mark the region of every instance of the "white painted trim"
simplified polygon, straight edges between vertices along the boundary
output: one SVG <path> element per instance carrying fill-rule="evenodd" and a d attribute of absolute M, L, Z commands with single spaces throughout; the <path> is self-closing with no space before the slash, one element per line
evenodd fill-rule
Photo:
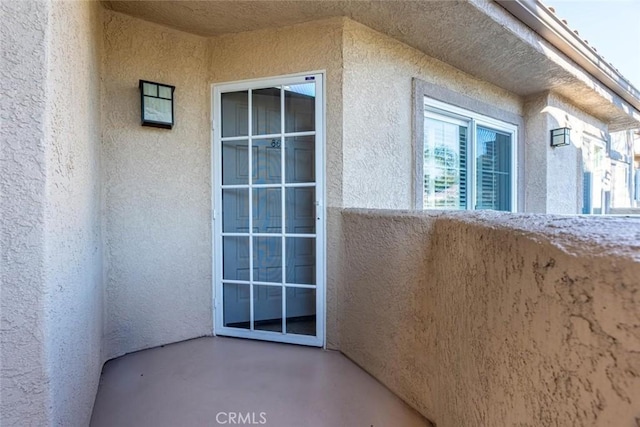
<path fill-rule="evenodd" d="M 217 160 L 215 146 L 215 133 L 219 127 L 219 122 L 215 117 L 215 110 L 214 105 L 216 97 L 216 91 L 212 84 L 210 91 L 211 100 L 210 107 L 210 166 L 211 203 L 210 212 L 211 236 L 211 258 L 212 272 L 211 276 L 212 302 L 212 335 L 216 337 L 216 326 L 217 322 L 216 315 L 217 311 L 217 306 L 220 302 L 216 293 L 215 279 L 217 269 L 219 268 L 216 264 L 216 241 L 215 237 L 216 233 L 216 224 L 220 222 L 219 217 L 219 213 L 216 212 L 215 189 L 216 184 L 214 171 L 217 167 Z"/>
<path fill-rule="evenodd" d="M 582 139 L 583 149 L 585 145 L 589 145 L 591 149 L 599 148 L 602 152 L 601 160 L 603 163 L 602 170 L 605 175 L 608 169 L 610 168 L 604 167 L 606 160 L 610 160 L 607 150 L 607 141 L 600 137 L 587 132 L 582 132 Z M 582 214 L 585 215 L 594 215 L 598 216 L 607 214 L 606 211 L 605 200 L 603 184 L 600 182 L 601 188 L 599 198 L 601 212 L 597 214 L 594 213 L 594 188 L 593 190 L 594 177 L 592 173 L 591 178 L 591 205 L 588 214 Z M 580 198 L 584 208 L 584 187 Z M 582 164 L 582 169 L 584 174 L 584 157 L 579 160 Z"/>
<path fill-rule="evenodd" d="M 211 93 L 212 125 L 211 139 L 212 163 L 211 177 L 212 199 L 212 212 L 216 212 L 216 218 L 212 220 L 212 283 L 214 299 L 213 310 L 213 335 L 220 334 L 239 337 L 323 347 L 326 347 L 326 301 L 327 297 L 326 274 L 326 175 L 325 167 L 326 161 L 326 142 L 325 138 L 326 116 L 326 71 L 322 70 L 281 76 L 213 84 Z M 317 336 L 289 335 L 273 332 L 223 327 L 222 270 L 222 239 L 221 200 L 222 188 L 232 188 L 236 186 L 223 185 L 217 182 L 216 171 L 222 170 L 221 141 L 235 138 L 222 138 L 220 105 L 221 93 L 245 90 L 249 91 L 249 104 L 251 100 L 250 91 L 259 88 L 289 84 L 308 83 L 304 78 L 311 76 L 315 77 L 316 89 L 316 129 L 308 134 L 316 136 L 316 205 L 317 217 L 315 239 L 316 237 L 316 320 Z M 286 187 L 314 187 L 309 185 L 286 184 Z M 299 133 L 283 133 L 275 136 L 294 136 Z M 237 138 L 249 140 L 252 136 L 252 130 L 250 126 L 247 138 Z M 303 285 L 287 284 L 296 287 L 311 287 Z M 287 294 L 283 288 L 283 304 Z M 250 265 L 250 281 L 253 271 Z M 249 188 L 251 181 L 251 175 L 249 185 L 240 187 Z M 251 104 L 247 114 L 251 115 Z M 286 234 L 274 234 L 274 236 L 283 236 Z M 283 311 L 283 319 L 287 315 Z M 251 304 L 254 299 L 250 296 Z M 264 185 L 255 185 L 262 188 Z M 253 153 L 250 149 L 249 156 Z"/>
<path fill-rule="evenodd" d="M 235 91 L 253 89 L 264 88 L 265 84 L 276 86 L 291 83 L 292 79 L 309 76 L 318 75 L 323 75 L 323 81 L 327 71 L 323 70 L 317 70 L 313 71 L 283 75 L 265 78 L 259 78 L 216 83 L 211 86 L 216 87 L 224 87 L 226 91 Z"/>
<path fill-rule="evenodd" d="M 322 229 L 321 240 L 317 245 L 320 250 L 320 254 L 317 254 L 317 278 L 319 270 L 322 274 L 322 298 L 317 298 L 316 322 L 319 326 L 319 333 L 322 338 L 321 346 L 326 350 L 326 321 L 327 311 L 326 307 L 327 297 L 327 272 L 326 255 L 327 251 L 326 236 L 327 227 L 326 218 L 326 206 L 327 202 L 326 185 L 326 179 L 327 175 L 326 166 L 327 147 L 326 138 L 326 101 L 327 97 L 326 84 L 326 71 L 323 70 L 316 73 L 321 76 L 319 83 L 321 91 L 316 85 L 316 93 L 322 93 L 322 100 L 318 102 L 319 108 L 316 108 L 316 130 L 316 143 L 320 142 L 321 148 L 315 152 L 320 152 L 320 156 L 316 156 L 316 171 L 321 171 L 322 175 L 322 180 L 315 179 L 322 185 L 316 188 L 316 197 L 320 194 L 321 205 L 316 207 L 321 214 L 320 224 Z M 316 297 L 320 293 L 316 287 Z M 319 305 L 317 300 L 321 300 Z M 317 125 L 320 122 L 321 126 Z"/>

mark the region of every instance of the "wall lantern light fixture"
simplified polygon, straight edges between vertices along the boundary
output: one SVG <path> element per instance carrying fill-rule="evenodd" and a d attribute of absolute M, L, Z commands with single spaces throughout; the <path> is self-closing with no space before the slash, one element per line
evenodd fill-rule
<path fill-rule="evenodd" d="M 170 85 L 162 84 L 143 80 L 139 80 L 139 86 L 141 97 L 141 121 L 143 126 L 149 126 L 170 129 L 174 126 L 174 109 L 173 102 L 175 87 Z"/>
<path fill-rule="evenodd" d="M 570 134 L 571 128 L 567 127 L 560 128 L 551 130 L 551 142 L 550 140 L 551 147 L 556 147 L 565 146 L 570 144 Z"/>

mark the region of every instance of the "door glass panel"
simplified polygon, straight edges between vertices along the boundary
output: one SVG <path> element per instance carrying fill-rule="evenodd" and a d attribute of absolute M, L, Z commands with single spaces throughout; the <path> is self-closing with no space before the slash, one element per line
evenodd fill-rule
<path fill-rule="evenodd" d="M 267 81 L 262 88 L 243 91 L 224 92 L 225 86 L 220 88 L 219 108 L 220 134 L 215 135 L 221 167 L 216 173 L 216 201 L 221 201 L 221 221 L 215 229 L 222 247 L 217 259 L 222 265 L 222 273 L 218 272 L 216 293 L 222 297 L 220 325 L 231 329 L 221 329 L 221 334 L 255 336 L 253 331 L 262 331 L 261 339 L 268 332 L 274 341 L 309 343 L 316 334 L 317 273 L 316 198 L 317 163 L 316 106 L 316 85 L 322 84 L 311 76 L 302 79 L 298 77 L 290 79 L 299 83 L 271 87 Z M 280 338 L 291 333 L 295 338 Z"/>
<path fill-rule="evenodd" d="M 270 87 L 272 88 L 257 89 L 252 91 L 252 107 L 253 115 L 252 117 L 253 123 L 252 127 L 253 135 L 258 135 L 277 134 L 281 133 L 281 103 L 280 101 L 281 91 L 280 87 Z"/>
<path fill-rule="evenodd" d="M 225 326 L 246 329 L 250 329 L 250 285 L 225 283 L 223 286 L 223 321 Z"/>
<path fill-rule="evenodd" d="M 507 211 L 511 211 L 511 135 L 506 133 L 478 126 L 476 142 L 476 167 L 477 175 L 476 186 L 477 192 L 476 209 L 487 209 Z"/>
<path fill-rule="evenodd" d="M 235 280 L 250 281 L 249 269 L 250 267 L 249 256 L 249 237 L 241 237 L 223 236 L 223 279 L 230 280 Z"/>
<path fill-rule="evenodd" d="M 252 171 L 254 184 L 281 184 L 281 166 L 281 143 L 280 138 L 272 138 L 270 139 L 256 139 L 252 141 Z"/>
<path fill-rule="evenodd" d="M 286 283 L 316 285 L 316 277 L 315 262 L 316 264 L 315 238 L 289 237 L 286 240 Z"/>
<path fill-rule="evenodd" d="M 240 92 L 229 92 L 221 94 L 222 119 L 221 128 L 222 137 L 248 136 L 248 91 L 242 91 Z"/>
<path fill-rule="evenodd" d="M 286 223 L 286 233 L 296 233 L 311 234 L 315 233 L 315 187 L 287 187 L 285 200 L 286 204 L 286 211 L 285 215 Z"/>
<path fill-rule="evenodd" d="M 286 329 L 287 333 L 294 334 L 316 336 L 316 290 L 307 288 L 286 287 Z"/>
<path fill-rule="evenodd" d="M 315 130 L 315 83 L 306 83 L 302 84 L 294 84 L 285 86 L 285 132 L 296 132 L 311 131 Z"/>
<path fill-rule="evenodd" d="M 253 252 L 253 257 L 254 281 L 282 283 L 282 239 L 279 237 L 254 237 Z"/>
<path fill-rule="evenodd" d="M 254 329 L 259 330 L 278 332 L 282 332 L 282 286 L 272 286 L 254 285 Z"/>
<path fill-rule="evenodd" d="M 285 151 L 285 161 L 286 183 L 311 183 L 315 181 L 315 136 L 290 137 L 286 138 Z"/>
<path fill-rule="evenodd" d="M 282 207 L 281 196 L 282 190 L 279 188 L 253 188 L 253 228 L 255 233 L 282 233 Z"/>
<path fill-rule="evenodd" d="M 226 141 L 222 142 L 222 185 L 248 185 L 248 173 L 249 169 L 248 158 L 248 140 L 237 141 Z"/>
<path fill-rule="evenodd" d="M 222 212 L 223 232 L 240 233 L 249 233 L 249 189 L 235 189 L 222 189 L 222 200 L 223 208 Z"/>

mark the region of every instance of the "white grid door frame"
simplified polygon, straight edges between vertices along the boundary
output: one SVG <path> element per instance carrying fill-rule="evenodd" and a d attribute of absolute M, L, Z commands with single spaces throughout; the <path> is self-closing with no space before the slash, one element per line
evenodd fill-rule
<path fill-rule="evenodd" d="M 213 238 L 212 242 L 213 320 L 213 334 L 321 347 L 325 346 L 326 304 L 326 259 L 325 170 L 325 71 L 313 71 L 307 73 L 303 73 L 274 77 L 222 83 L 212 85 L 211 151 L 212 161 L 212 224 Z M 315 286 L 294 285 L 299 288 L 311 287 L 316 289 L 316 336 L 312 336 L 257 330 L 253 329 L 253 287 L 262 283 L 253 280 L 253 270 L 252 263 L 249 269 L 250 281 L 250 319 L 251 329 L 243 329 L 224 326 L 223 298 L 222 191 L 222 122 L 221 93 L 243 91 L 248 91 L 248 135 L 236 139 L 246 139 L 250 144 L 253 139 L 280 138 L 283 146 L 287 137 L 315 135 L 315 205 L 316 211 L 315 234 L 297 235 L 295 237 L 314 237 L 316 241 L 316 269 Z M 281 132 L 273 135 L 252 135 L 252 100 L 250 95 L 252 90 L 308 83 L 315 82 L 315 129 L 311 132 L 285 132 L 284 96 L 281 96 Z M 286 331 L 286 287 L 292 287 L 285 279 L 285 243 L 286 239 L 285 218 L 285 189 L 298 186 L 297 184 L 287 183 L 285 188 L 285 174 L 282 173 L 282 183 L 269 185 L 260 184 L 260 188 L 282 188 L 282 233 L 270 233 L 268 237 L 283 237 L 282 254 L 283 271 L 282 286 L 282 310 L 283 331 Z M 252 201 L 253 197 L 249 197 L 249 220 L 252 221 Z M 248 149 L 248 166 L 252 165 L 252 150 Z M 251 236 L 260 237 L 261 233 L 254 233 L 250 221 L 249 228 Z M 281 164 L 284 168 L 285 150 L 281 149 Z M 249 237 L 251 255 L 252 253 L 253 238 Z M 251 191 L 251 173 L 249 173 L 249 184 L 247 188 Z M 253 264 L 253 255 L 248 257 Z"/>

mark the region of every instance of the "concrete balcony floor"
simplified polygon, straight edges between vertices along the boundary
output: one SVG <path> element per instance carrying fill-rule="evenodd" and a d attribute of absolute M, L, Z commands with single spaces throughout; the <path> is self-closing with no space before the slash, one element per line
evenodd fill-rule
<path fill-rule="evenodd" d="M 402 401 L 379 382 L 338 352 L 300 346 L 218 337 L 205 337 L 130 354 L 108 362 L 104 367 L 91 421 L 92 427 L 107 426 L 205 426 L 228 425 L 261 425 L 283 427 L 320 426 L 324 427 L 361 426 L 430 426 L 429 422 Z M 245 419 L 233 418 L 239 412 Z"/>

